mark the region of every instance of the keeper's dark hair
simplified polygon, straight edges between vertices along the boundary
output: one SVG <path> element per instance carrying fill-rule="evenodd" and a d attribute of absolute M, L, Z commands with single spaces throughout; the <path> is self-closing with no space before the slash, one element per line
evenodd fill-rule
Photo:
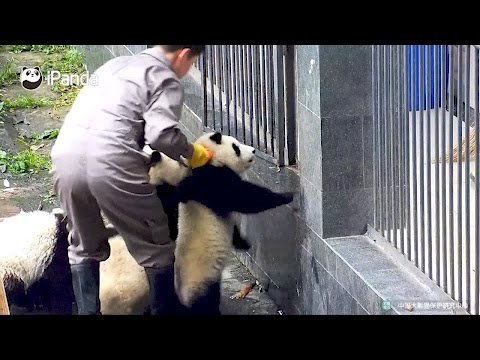
<path fill-rule="evenodd" d="M 205 45 L 159 45 L 167 52 L 174 52 L 181 49 L 188 48 L 192 51 L 192 55 L 199 55 L 205 51 Z"/>

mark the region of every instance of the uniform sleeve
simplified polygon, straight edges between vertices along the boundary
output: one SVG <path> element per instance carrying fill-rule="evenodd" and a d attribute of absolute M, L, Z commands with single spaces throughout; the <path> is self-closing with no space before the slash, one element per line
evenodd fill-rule
<path fill-rule="evenodd" d="M 188 159 L 192 158 L 193 149 L 190 143 L 186 137 L 178 127 L 182 111 L 184 96 L 183 88 L 179 82 L 172 80 L 154 97 L 150 106 L 144 114 L 145 126 L 145 142 L 152 148 L 161 151 L 173 159 L 180 160 L 180 155 Z"/>

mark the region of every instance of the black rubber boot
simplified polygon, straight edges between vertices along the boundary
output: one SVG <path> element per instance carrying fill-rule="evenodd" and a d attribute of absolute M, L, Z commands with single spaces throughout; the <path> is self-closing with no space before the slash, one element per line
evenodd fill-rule
<path fill-rule="evenodd" d="M 100 273 L 99 272 L 99 263 L 95 261 L 90 261 L 75 265 L 71 265 L 73 287 L 78 311 L 78 315 L 101 315 L 100 309 L 99 288 Z"/>
<path fill-rule="evenodd" d="M 185 315 L 188 309 L 181 304 L 176 294 L 174 287 L 174 270 L 173 265 L 169 267 L 161 269 L 157 268 L 145 268 L 145 270 L 149 284 L 149 290 L 151 306 L 151 315 Z"/>

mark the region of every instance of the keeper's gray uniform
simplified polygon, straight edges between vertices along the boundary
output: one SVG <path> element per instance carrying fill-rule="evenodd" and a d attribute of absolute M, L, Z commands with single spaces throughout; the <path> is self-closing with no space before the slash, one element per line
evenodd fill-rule
<path fill-rule="evenodd" d="M 94 73 L 97 81 L 81 90 L 65 120 L 52 151 L 54 186 L 63 208 L 69 218 L 72 229 L 70 236 L 69 256 L 71 264 L 78 264 L 87 259 L 102 261 L 108 258 L 110 251 L 100 210 L 124 238 L 131 253 L 140 266 L 161 268 L 173 262 L 174 242 L 170 240 L 167 219 L 154 186 L 148 184 L 148 156 L 141 151 L 145 143 L 175 159 L 179 159 L 180 155 L 191 159 L 193 148 L 178 127 L 184 99 L 183 87 L 162 54 L 151 48 L 136 55 L 117 57 L 104 64 Z"/>

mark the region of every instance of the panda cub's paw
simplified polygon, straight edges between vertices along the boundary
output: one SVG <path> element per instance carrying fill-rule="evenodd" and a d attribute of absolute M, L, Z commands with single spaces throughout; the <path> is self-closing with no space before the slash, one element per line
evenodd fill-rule
<path fill-rule="evenodd" d="M 246 251 L 250 249 L 251 247 L 250 243 L 243 237 L 241 235 L 237 225 L 234 225 L 232 241 L 234 248 L 238 250 L 242 250 Z"/>
<path fill-rule="evenodd" d="M 286 204 L 290 204 L 290 206 L 294 211 L 298 211 L 300 208 L 300 193 L 297 191 L 293 192 L 287 192 L 283 193 L 284 199 L 285 197 L 285 202 Z"/>
<path fill-rule="evenodd" d="M 293 192 L 284 192 L 283 194 L 282 192 L 283 199 L 284 197 L 285 204 L 287 204 L 291 203 L 294 199 L 295 193 Z"/>

